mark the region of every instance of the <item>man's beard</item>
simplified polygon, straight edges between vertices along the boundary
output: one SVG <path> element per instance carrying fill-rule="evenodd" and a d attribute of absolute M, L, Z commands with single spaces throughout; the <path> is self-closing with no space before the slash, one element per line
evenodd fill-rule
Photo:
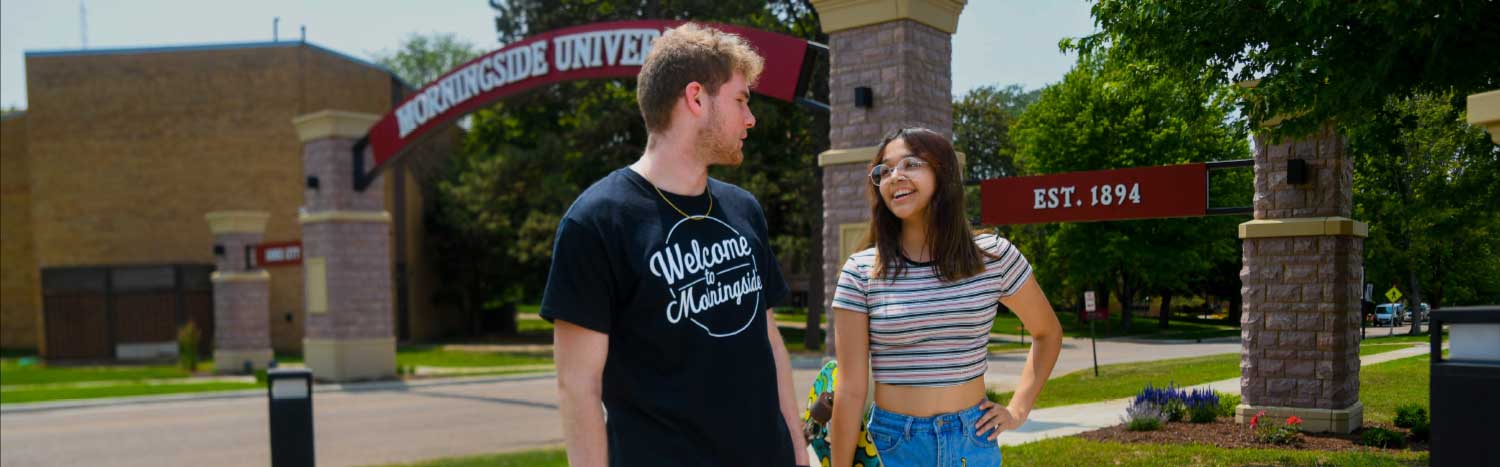
<path fill-rule="evenodd" d="M 706 124 L 698 129 L 697 136 L 701 156 L 708 165 L 721 165 L 733 167 L 739 166 L 743 160 L 743 153 L 737 145 L 737 139 L 731 135 L 723 135 L 721 117 L 714 103 L 708 107 L 708 118 Z"/>

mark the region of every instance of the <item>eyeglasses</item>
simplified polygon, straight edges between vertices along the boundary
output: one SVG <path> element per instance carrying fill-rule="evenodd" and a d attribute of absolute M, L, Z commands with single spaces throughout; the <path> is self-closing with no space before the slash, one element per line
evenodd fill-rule
<path fill-rule="evenodd" d="M 887 180 L 892 178 L 898 171 L 909 175 L 915 171 L 923 170 L 928 166 L 927 162 L 917 157 L 912 156 L 903 158 L 897 162 L 895 167 L 891 167 L 884 164 L 875 165 L 870 171 L 869 176 L 873 184 L 878 186 Z"/>

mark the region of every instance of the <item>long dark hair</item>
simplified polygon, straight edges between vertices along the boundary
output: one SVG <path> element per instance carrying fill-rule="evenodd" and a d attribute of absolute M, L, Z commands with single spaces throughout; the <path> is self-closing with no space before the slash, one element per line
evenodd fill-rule
<path fill-rule="evenodd" d="M 885 136 L 869 168 L 881 163 L 889 143 L 899 137 L 915 156 L 928 163 L 935 176 L 936 190 L 926 211 L 928 226 L 927 244 L 935 271 L 943 281 L 955 281 L 974 276 L 983 270 L 985 258 L 991 257 L 976 245 L 966 218 L 965 200 L 959 163 L 951 142 L 942 134 L 926 128 L 910 127 L 892 131 Z M 907 260 L 901 252 L 902 222 L 886 205 L 877 185 L 868 184 L 871 201 L 871 220 L 865 244 L 876 246 L 877 259 L 872 276 L 893 279 L 901 275 L 907 267 Z"/>

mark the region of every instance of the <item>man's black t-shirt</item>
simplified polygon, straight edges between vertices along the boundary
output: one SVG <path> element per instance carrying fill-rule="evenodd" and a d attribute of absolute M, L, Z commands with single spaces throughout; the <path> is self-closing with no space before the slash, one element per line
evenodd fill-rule
<path fill-rule="evenodd" d="M 692 198 L 660 192 L 635 171 L 626 168 L 614 171 L 579 195 L 558 226 L 551 268 L 540 313 L 545 320 L 562 320 L 609 335 L 609 351 L 602 380 L 610 460 L 612 466 L 789 466 L 795 462 L 789 431 L 780 411 L 776 371 L 767 332 L 766 310 L 786 296 L 788 289 L 769 247 L 765 216 L 755 199 L 746 190 L 709 178 L 707 193 Z M 662 195 L 691 216 L 689 220 L 662 199 Z"/>

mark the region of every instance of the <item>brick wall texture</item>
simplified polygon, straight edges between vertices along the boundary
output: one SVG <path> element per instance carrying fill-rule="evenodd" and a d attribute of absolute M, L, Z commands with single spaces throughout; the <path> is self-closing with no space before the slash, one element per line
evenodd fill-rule
<path fill-rule="evenodd" d="M 214 345 L 215 350 L 263 350 L 271 348 L 270 323 L 266 318 L 270 297 L 268 282 L 260 281 L 224 281 L 214 283 L 215 316 Z"/>
<path fill-rule="evenodd" d="M 213 210 L 257 210 L 271 213 L 264 237 L 268 242 L 302 238 L 297 212 L 304 202 L 303 149 L 290 119 L 323 109 L 381 114 L 391 106 L 392 82 L 388 73 L 310 45 L 286 44 L 162 51 L 90 52 L 27 55 L 25 63 L 29 108 L 24 117 L 5 119 L 3 140 L 3 262 L 0 346 L 35 347 L 39 270 L 52 267 L 182 263 L 213 264 L 213 237 L 202 215 Z M 302 268 L 285 266 L 270 269 L 269 325 L 276 349 L 299 349 L 303 331 Z M 420 315 L 426 297 L 414 297 L 413 315 Z M 348 176 L 347 156 L 341 170 L 329 174 Z"/>
<path fill-rule="evenodd" d="M 1347 235 L 1244 239 L 1241 277 L 1243 297 L 1241 379 L 1243 400 L 1248 405 L 1329 409 L 1345 409 L 1359 400 L 1359 316 L 1363 239 Z M 1331 127 L 1299 141 L 1275 143 L 1256 137 L 1254 211 L 1256 220 L 1350 215 L 1352 167 L 1344 149 L 1344 141 Z M 1308 161 L 1309 179 L 1305 185 L 1286 184 L 1286 159 L 1300 157 Z"/>
<path fill-rule="evenodd" d="M 26 117 L 20 113 L 0 117 L 0 263 L 5 267 L 0 267 L 0 347 L 35 348 L 38 344 L 40 290 L 31 223 L 31 196 L 27 156 Z"/>
<path fill-rule="evenodd" d="M 1352 208 L 1352 161 L 1346 154 L 1344 140 L 1330 124 L 1314 135 L 1296 141 L 1269 141 L 1263 136 L 1255 137 L 1255 195 L 1253 204 L 1255 219 L 1273 219 L 1334 216 L 1350 217 Z M 1292 185 L 1287 183 L 1287 161 L 1294 158 L 1306 160 L 1308 181 L 1304 184 Z"/>

